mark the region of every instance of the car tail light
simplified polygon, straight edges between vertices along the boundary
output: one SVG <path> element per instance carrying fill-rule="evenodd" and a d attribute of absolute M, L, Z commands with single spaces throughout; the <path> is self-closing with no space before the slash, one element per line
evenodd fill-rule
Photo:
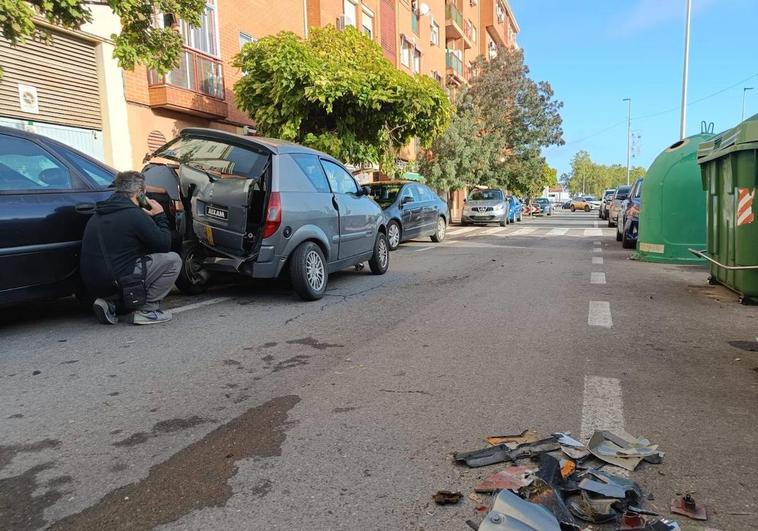
<path fill-rule="evenodd" d="M 277 231 L 281 224 L 282 217 L 281 212 L 281 201 L 279 192 L 272 192 L 269 198 L 265 221 L 262 234 L 262 238 L 267 238 L 273 235 Z"/>

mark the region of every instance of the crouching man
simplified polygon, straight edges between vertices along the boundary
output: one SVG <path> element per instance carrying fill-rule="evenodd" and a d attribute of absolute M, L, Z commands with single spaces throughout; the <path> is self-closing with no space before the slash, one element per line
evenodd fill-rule
<path fill-rule="evenodd" d="M 171 251 L 171 234 L 166 216 L 160 204 L 145 196 L 145 176 L 137 171 L 120 172 L 115 179 L 115 193 L 105 201 L 97 203 L 95 213 L 90 219 L 83 235 L 80 270 L 83 282 L 89 293 L 97 298 L 92 306 L 99 323 L 114 324 L 118 323 L 117 310 L 123 302 L 116 282 L 130 275 L 140 275 L 144 280 L 145 303 L 134 311 L 132 322 L 137 325 L 160 323 L 171 320 L 172 316 L 160 309 L 160 303 L 170 291 L 180 271 L 182 259 L 175 253 Z"/>

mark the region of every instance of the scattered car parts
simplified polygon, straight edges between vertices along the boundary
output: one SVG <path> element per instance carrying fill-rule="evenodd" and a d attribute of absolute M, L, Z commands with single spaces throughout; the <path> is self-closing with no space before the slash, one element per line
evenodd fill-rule
<path fill-rule="evenodd" d="M 459 503 L 463 496 L 462 492 L 455 492 L 442 490 L 435 493 L 432 497 L 433 501 L 439 505 L 451 505 Z"/>
<path fill-rule="evenodd" d="M 707 513 L 705 507 L 696 503 L 695 499 L 689 494 L 684 495 L 686 496 L 672 500 L 670 509 L 672 513 L 686 516 L 692 519 L 704 521 L 707 520 Z"/>

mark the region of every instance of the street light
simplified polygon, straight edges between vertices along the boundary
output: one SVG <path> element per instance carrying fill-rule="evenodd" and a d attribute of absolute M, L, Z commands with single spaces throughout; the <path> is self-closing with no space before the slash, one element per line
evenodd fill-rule
<path fill-rule="evenodd" d="M 684 59 L 683 76 L 682 89 L 681 114 L 680 127 L 680 140 L 685 139 L 686 123 L 686 110 L 687 100 L 688 78 L 689 55 L 690 39 L 691 9 L 691 0 L 686 0 L 686 13 Z"/>
<path fill-rule="evenodd" d="M 744 121 L 745 117 L 745 109 L 746 97 L 746 93 L 751 90 L 754 90 L 754 87 L 745 87 L 743 88 L 742 109 L 742 121 Z"/>
<path fill-rule="evenodd" d="M 628 116 L 627 139 L 627 185 L 631 184 L 630 183 L 630 176 L 631 142 L 631 98 L 624 98 L 623 101 L 628 102 Z"/>

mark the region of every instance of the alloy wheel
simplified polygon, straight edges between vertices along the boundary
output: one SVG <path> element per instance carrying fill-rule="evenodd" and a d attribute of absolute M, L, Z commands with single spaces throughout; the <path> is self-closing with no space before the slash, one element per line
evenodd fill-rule
<path fill-rule="evenodd" d="M 322 290 L 325 282 L 325 273 L 323 261 L 317 252 L 312 249 L 306 256 L 306 275 L 309 285 L 314 291 L 319 292 Z"/>
<path fill-rule="evenodd" d="M 387 267 L 388 263 L 389 253 L 388 244 L 384 238 L 380 238 L 378 245 L 378 256 L 381 267 L 383 268 Z"/>
<path fill-rule="evenodd" d="M 391 248 L 396 248 L 400 243 L 400 231 L 399 226 L 395 223 L 391 223 L 388 229 L 388 238 L 389 244 Z"/>
<path fill-rule="evenodd" d="M 437 234 L 439 239 L 440 239 L 444 238 L 446 231 L 446 224 L 443 218 L 439 217 L 441 218 L 438 218 L 437 227 Z"/>

